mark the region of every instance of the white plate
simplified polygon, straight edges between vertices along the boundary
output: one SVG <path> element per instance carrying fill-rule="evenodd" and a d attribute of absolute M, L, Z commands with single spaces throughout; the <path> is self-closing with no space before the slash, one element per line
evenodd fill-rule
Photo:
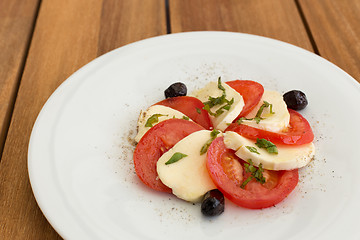
<path fill-rule="evenodd" d="M 356 152 L 360 145 L 359 110 L 356 104 L 360 103 L 360 88 L 358 83 L 342 70 L 320 57 L 297 47 L 275 40 L 246 34 L 222 32 L 193 32 L 162 36 L 134 43 L 115 50 L 89 63 L 74 74 L 57 89 L 44 106 L 34 126 L 29 145 L 28 164 L 31 183 L 37 202 L 50 223 L 63 238 L 70 239 L 225 239 L 235 238 L 248 239 L 252 238 L 263 239 L 339 239 L 345 236 L 349 239 L 360 239 L 360 229 L 358 225 L 360 195 L 359 156 Z M 282 92 L 299 88 L 307 94 L 309 106 L 301 112 L 310 122 L 315 133 L 316 159 L 307 167 L 300 170 L 301 181 L 296 189 L 286 200 L 274 207 L 262 210 L 251 210 L 240 208 L 227 201 L 225 213 L 213 219 L 204 218 L 200 213 L 199 204 L 193 205 L 177 199 L 171 195 L 156 192 L 144 186 L 135 175 L 132 160 L 133 147 L 129 140 L 135 135 L 136 123 L 139 111 L 162 99 L 164 90 L 173 82 L 180 81 L 186 83 L 190 91 L 203 85 L 209 81 L 216 81 L 218 76 L 222 76 L 223 81 L 237 79 L 251 79 L 262 83 L 266 89 L 273 89 Z"/>

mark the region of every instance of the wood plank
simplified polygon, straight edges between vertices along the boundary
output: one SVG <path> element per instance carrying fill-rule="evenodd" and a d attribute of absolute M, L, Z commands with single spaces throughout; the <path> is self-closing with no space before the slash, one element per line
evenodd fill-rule
<path fill-rule="evenodd" d="M 98 55 L 101 55 L 111 50 L 129 43 L 155 36 L 166 34 L 165 2 L 157 0 L 132 0 L 120 1 L 112 0 L 110 1 L 104 1 L 102 11 L 100 33 L 99 38 Z"/>
<path fill-rule="evenodd" d="M 139 0 L 79 0 L 75 1 L 69 0 L 43 0 L 41 6 L 34 34 L 16 102 L 12 119 L 4 149 L 3 158 L 0 164 L 0 239 L 56 239 L 60 238 L 48 223 L 37 206 L 30 187 L 27 170 L 27 148 L 31 129 L 42 106 L 54 90 L 73 72 L 99 55 L 122 45 L 143 38 L 166 33 L 165 1 L 151 0 L 146 2 Z"/>
<path fill-rule="evenodd" d="M 171 27 L 172 32 L 197 31 L 209 30 L 241 32 L 259 35 L 281 40 L 299 46 L 308 50 L 313 51 L 313 49 L 295 3 L 293 0 L 223 0 L 199 0 L 195 1 L 189 0 L 169 0 Z"/>
<path fill-rule="evenodd" d="M 23 68 L 23 64 L 28 50 L 29 43 L 32 33 L 38 8 L 39 0 L 22 1 L 20 0 L 5 0 L 0 2 L 0 47 L 1 51 L 0 58 L 0 126 L 0 157 L 1 155 L 12 112 L 16 94 Z"/>
<path fill-rule="evenodd" d="M 354 77 L 360 83 L 360 1 L 350 0 L 332 1 L 334 0 L 300 0 L 299 4 L 307 21 L 320 55 L 325 58 L 334 63 Z"/>

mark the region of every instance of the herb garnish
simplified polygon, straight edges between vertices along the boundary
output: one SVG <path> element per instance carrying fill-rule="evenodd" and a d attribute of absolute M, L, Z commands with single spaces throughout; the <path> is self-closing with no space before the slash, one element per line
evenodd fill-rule
<path fill-rule="evenodd" d="M 223 91 L 224 95 L 225 93 L 225 89 L 221 84 L 221 77 L 219 77 L 218 80 L 218 88 Z"/>
<path fill-rule="evenodd" d="M 196 109 L 197 113 L 200 114 L 201 114 L 201 109 L 197 108 Z"/>
<path fill-rule="evenodd" d="M 189 117 L 188 117 L 184 115 L 182 118 L 182 119 L 187 120 L 189 120 Z"/>
<path fill-rule="evenodd" d="M 266 140 L 267 139 L 260 139 L 258 137 L 255 144 L 260 148 L 264 148 L 268 151 L 267 152 L 274 154 L 278 154 L 278 150 L 276 146 L 276 145 L 271 142 Z"/>
<path fill-rule="evenodd" d="M 250 172 L 251 174 L 241 185 L 240 187 L 243 188 L 253 179 L 254 179 L 262 184 L 264 184 L 266 180 L 264 176 L 263 175 L 263 170 L 261 162 L 258 168 L 254 167 L 251 159 L 249 159 L 248 162 L 250 164 L 245 163 L 244 166 L 246 172 L 248 173 Z"/>
<path fill-rule="evenodd" d="M 233 97 L 230 101 L 226 99 L 226 93 L 225 89 L 221 84 L 221 77 L 219 77 L 218 80 L 218 89 L 219 89 L 223 92 L 221 96 L 219 97 L 213 97 L 209 96 L 208 101 L 203 103 L 204 105 L 203 109 L 207 111 L 208 111 L 209 114 L 215 117 L 219 116 L 220 115 L 226 110 L 228 111 L 233 103 L 234 103 L 234 99 Z M 223 105 L 221 104 L 225 104 L 216 111 L 215 113 L 211 111 L 211 108 L 217 105 Z"/>
<path fill-rule="evenodd" d="M 172 157 L 166 162 L 165 161 L 165 165 L 168 165 L 176 162 L 183 158 L 189 156 L 187 155 L 179 152 L 175 152 L 177 153 L 174 153 Z"/>
<path fill-rule="evenodd" d="M 166 116 L 168 115 L 158 114 L 153 114 L 152 116 L 148 118 L 145 124 L 145 127 L 153 127 L 153 124 L 158 122 L 158 120 L 159 122 L 158 117 L 162 116 Z"/>
<path fill-rule="evenodd" d="M 244 117 L 240 117 L 237 121 L 237 122 L 239 125 L 242 124 L 243 121 L 246 120 L 252 120 L 255 118 L 249 118 L 249 119 Z"/>
<path fill-rule="evenodd" d="M 261 118 L 261 115 L 265 107 L 270 107 L 270 114 L 274 114 L 274 112 L 272 110 L 272 104 L 268 103 L 267 101 L 263 101 L 263 103 L 260 107 L 254 119 L 255 120 L 257 124 L 261 121 L 259 120 L 263 120 L 265 118 Z"/>
<path fill-rule="evenodd" d="M 255 147 L 247 146 L 245 146 L 249 151 L 257 154 L 260 154 Z"/>
<path fill-rule="evenodd" d="M 231 106 L 234 102 L 234 98 L 233 98 L 229 101 L 225 99 L 225 100 L 227 104 L 221 107 L 217 110 L 216 109 L 215 116 L 216 117 L 222 114 L 224 111 L 225 110 L 229 111 L 229 110 Z"/>
<path fill-rule="evenodd" d="M 202 147 L 200 151 L 200 155 L 202 155 L 207 152 L 208 149 L 213 140 L 215 139 L 220 132 L 221 131 L 219 131 L 215 129 L 211 131 L 210 136 L 211 137 Z"/>
<path fill-rule="evenodd" d="M 255 120 L 256 123 L 259 124 L 261 120 L 265 119 L 266 118 L 262 118 L 261 115 L 264 109 L 264 108 L 269 107 L 270 107 L 270 114 L 274 114 L 275 112 L 272 111 L 272 106 L 274 106 L 266 101 L 263 101 L 263 104 L 262 104 L 257 112 L 255 117 L 253 118 L 248 118 L 250 119 L 243 117 L 239 118 L 237 121 L 237 122 L 240 126 L 244 120 Z"/>

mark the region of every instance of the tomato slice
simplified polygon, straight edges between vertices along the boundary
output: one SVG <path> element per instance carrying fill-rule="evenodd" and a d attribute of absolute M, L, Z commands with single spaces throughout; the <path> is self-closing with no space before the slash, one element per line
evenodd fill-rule
<path fill-rule="evenodd" d="M 178 97 L 168 98 L 157 103 L 154 105 L 161 105 L 169 107 L 179 111 L 183 113 L 190 118 L 195 122 L 202 126 L 206 129 L 212 129 L 213 127 L 211 120 L 207 111 L 203 109 L 204 105 L 200 100 L 194 97 L 188 96 L 180 96 Z"/>
<path fill-rule="evenodd" d="M 306 119 L 299 113 L 292 109 L 288 109 L 290 115 L 290 119 L 289 126 L 287 130 L 279 133 L 271 132 L 264 130 L 248 126 L 244 124 L 233 123 L 224 131 L 233 131 L 247 138 L 256 140 L 258 138 L 262 138 L 272 142 L 275 144 L 300 145 L 312 142 L 314 138 L 314 135 L 310 125 Z"/>
<path fill-rule="evenodd" d="M 261 84 L 254 81 L 248 80 L 236 80 L 232 81 L 229 81 L 225 83 L 227 84 L 235 90 L 242 95 L 245 104 L 241 113 L 239 114 L 238 118 L 245 116 L 250 112 L 251 112 L 261 99 L 262 96 L 264 92 L 264 88 Z"/>
<path fill-rule="evenodd" d="M 207 157 L 207 168 L 214 183 L 221 192 L 230 200 L 239 206 L 254 209 L 259 209 L 273 206 L 283 200 L 291 193 L 298 183 L 298 171 L 297 169 L 289 171 L 274 171 L 264 170 L 263 175 L 266 179 L 266 183 L 262 184 L 253 179 L 246 184 L 244 188 L 239 187 L 247 179 L 250 174 L 246 172 L 243 166 L 244 162 L 235 155 L 233 150 L 227 149 L 223 141 L 223 137 L 217 137 L 208 148 Z"/>
<path fill-rule="evenodd" d="M 170 149 L 180 140 L 192 133 L 204 129 L 203 127 L 191 121 L 180 119 L 170 119 L 161 122 L 149 129 L 136 146 L 133 157 L 136 173 L 143 183 L 144 183 L 151 188 L 160 191 L 167 192 L 171 192 L 171 189 L 164 185 L 158 177 L 156 169 L 156 163 L 163 153 Z"/>

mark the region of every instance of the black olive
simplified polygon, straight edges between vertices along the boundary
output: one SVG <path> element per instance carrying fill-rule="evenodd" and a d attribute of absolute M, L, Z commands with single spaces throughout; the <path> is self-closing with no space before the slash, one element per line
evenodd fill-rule
<path fill-rule="evenodd" d="M 286 103 L 288 108 L 296 110 L 301 110 L 305 108 L 308 104 L 308 102 L 306 96 L 302 91 L 297 90 L 293 90 L 288 92 L 283 95 L 283 98 Z"/>
<path fill-rule="evenodd" d="M 201 206 L 201 212 L 206 216 L 215 216 L 219 215 L 224 212 L 224 206 L 225 202 L 224 200 L 224 196 L 218 189 L 215 189 L 208 191 L 204 196 Z"/>
<path fill-rule="evenodd" d="M 165 98 L 168 98 L 180 96 L 186 96 L 187 92 L 187 88 L 186 85 L 180 82 L 178 82 L 171 85 L 164 91 L 165 95 Z"/>

